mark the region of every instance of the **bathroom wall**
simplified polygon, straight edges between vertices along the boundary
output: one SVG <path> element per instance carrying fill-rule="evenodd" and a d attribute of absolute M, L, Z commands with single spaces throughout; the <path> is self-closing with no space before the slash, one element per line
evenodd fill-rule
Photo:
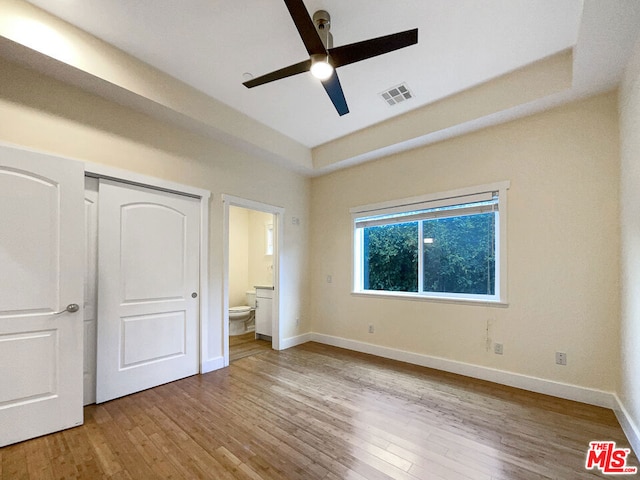
<path fill-rule="evenodd" d="M 229 213 L 229 306 L 246 305 L 246 291 L 252 289 L 256 285 L 273 285 L 273 255 L 266 255 L 266 234 L 265 229 L 267 224 L 273 224 L 273 215 L 267 213 L 231 206 Z"/>
<path fill-rule="evenodd" d="M 248 254 L 249 248 L 248 222 L 249 216 L 249 211 L 243 208 L 231 206 L 229 212 L 229 306 L 246 305 L 245 293 L 249 284 L 249 258 Z"/>
<path fill-rule="evenodd" d="M 248 274 L 249 286 L 262 285 L 273 285 L 273 255 L 266 255 L 266 226 L 274 223 L 272 214 L 256 211 L 249 211 L 248 217 L 249 239 L 248 245 L 249 251 L 249 257 Z"/>

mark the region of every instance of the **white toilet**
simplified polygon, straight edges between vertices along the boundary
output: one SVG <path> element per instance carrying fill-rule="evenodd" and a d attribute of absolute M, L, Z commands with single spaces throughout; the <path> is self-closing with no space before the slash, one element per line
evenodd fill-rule
<path fill-rule="evenodd" d="M 229 335 L 233 336 L 237 335 L 241 335 L 252 330 L 249 326 L 253 323 L 251 321 L 253 318 L 253 313 L 255 309 L 255 300 L 256 294 L 255 290 L 250 290 L 246 292 L 247 305 L 235 306 L 229 308 Z"/>

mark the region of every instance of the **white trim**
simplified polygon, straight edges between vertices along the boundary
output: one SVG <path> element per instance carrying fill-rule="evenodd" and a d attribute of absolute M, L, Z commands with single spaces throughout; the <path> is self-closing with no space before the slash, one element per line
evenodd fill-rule
<path fill-rule="evenodd" d="M 215 357 L 204 361 L 201 366 L 201 374 L 207 373 L 216 370 L 220 369 L 224 367 L 224 357 L 220 356 L 219 357 Z"/>
<path fill-rule="evenodd" d="M 443 358 L 414 353 L 334 336 L 316 333 L 310 333 L 311 340 L 316 342 L 413 364 L 513 387 L 597 406 L 613 409 L 615 404 L 615 398 L 613 393 L 544 379 L 456 361 Z"/>
<path fill-rule="evenodd" d="M 200 329 L 199 333 L 200 352 L 199 357 L 200 373 L 210 372 L 210 365 L 215 363 L 215 359 L 208 359 L 209 351 L 208 346 L 209 324 L 210 320 L 208 315 L 209 307 L 209 263 L 208 259 L 209 249 L 209 200 L 212 193 L 206 190 L 129 171 L 90 162 L 84 162 L 85 176 L 102 178 L 173 193 L 195 197 L 200 199 L 200 248 L 199 279 L 200 304 L 199 315 Z"/>
<path fill-rule="evenodd" d="M 312 341 L 312 335 L 314 335 L 310 333 L 306 333 L 300 335 L 283 339 L 282 340 L 280 345 L 282 350 L 297 346 L 308 342 Z"/>
<path fill-rule="evenodd" d="M 508 238 L 507 232 L 508 218 L 508 196 L 506 191 L 510 186 L 510 182 L 504 182 L 504 190 L 500 190 L 499 209 L 496 215 L 496 220 L 499 221 L 500 232 L 495 235 L 495 249 L 500 252 L 496 259 L 497 265 L 496 264 L 495 295 L 503 304 L 508 304 L 508 284 L 507 280 L 508 270 L 508 250 L 507 246 Z"/>
<path fill-rule="evenodd" d="M 222 332 L 223 354 L 223 366 L 228 367 L 230 362 L 229 359 L 229 321 L 228 317 L 229 305 L 229 223 L 229 209 L 224 199 L 223 194 L 223 244 L 222 248 L 223 260 L 223 290 L 222 295 L 223 299 L 221 316 L 222 320 Z"/>
<path fill-rule="evenodd" d="M 200 355 L 200 373 L 206 373 L 208 371 L 208 363 L 215 359 L 208 358 L 210 353 L 208 348 L 209 328 L 211 320 L 208 315 L 210 294 L 209 289 L 209 251 L 210 247 L 209 240 L 209 194 L 205 197 L 201 197 L 201 227 L 200 232 L 201 236 L 200 253 Z"/>
<path fill-rule="evenodd" d="M 223 321 L 223 350 L 224 366 L 229 366 L 229 320 L 228 316 L 229 300 L 229 206 L 235 206 L 260 211 L 274 215 L 274 245 L 277 250 L 273 258 L 274 286 L 273 301 L 272 338 L 272 348 L 276 350 L 282 349 L 282 343 L 280 323 L 280 315 L 281 307 L 280 303 L 281 295 L 280 268 L 284 247 L 284 221 L 285 209 L 283 208 L 227 194 L 222 194 L 223 208 L 223 269 L 223 297 L 221 317 Z"/>
<path fill-rule="evenodd" d="M 222 201 L 230 205 L 236 206 L 248 209 L 260 211 L 267 213 L 276 214 L 284 214 L 285 210 L 284 208 L 252 200 L 246 199 L 228 194 L 222 194 Z"/>
<path fill-rule="evenodd" d="M 443 294 L 439 296 L 432 294 L 428 295 L 411 292 L 395 292 L 367 290 L 365 291 L 355 291 L 351 292 L 351 296 L 358 297 L 371 297 L 388 299 L 393 300 L 400 300 L 423 301 L 442 303 L 470 305 L 496 307 L 501 307 L 505 308 L 509 306 L 509 302 L 504 302 L 497 300 L 478 298 L 472 298 L 471 296 L 461 297 L 456 297 L 455 294 Z"/>
<path fill-rule="evenodd" d="M 212 193 L 206 190 L 162 179 L 117 168 L 85 161 L 85 175 L 90 176 L 94 176 L 107 179 L 111 179 L 126 183 L 136 184 L 145 187 L 151 187 L 155 189 L 206 199 L 209 199 Z"/>
<path fill-rule="evenodd" d="M 635 423 L 622 402 L 616 394 L 614 394 L 615 406 L 613 409 L 616 416 L 636 456 L 640 455 L 640 428 Z"/>

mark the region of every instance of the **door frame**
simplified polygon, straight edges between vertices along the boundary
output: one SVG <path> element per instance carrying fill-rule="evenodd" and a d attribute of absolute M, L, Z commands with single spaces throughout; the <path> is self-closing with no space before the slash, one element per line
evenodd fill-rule
<path fill-rule="evenodd" d="M 222 194 L 224 209 L 223 236 L 223 300 L 222 304 L 223 332 L 223 347 L 224 367 L 229 366 L 229 318 L 228 314 L 229 306 L 229 212 L 231 206 L 239 207 L 262 212 L 274 215 L 274 231 L 273 280 L 274 284 L 272 330 L 272 349 L 280 350 L 281 340 L 280 317 L 280 271 L 281 257 L 283 250 L 284 208 L 227 194 Z"/>
<path fill-rule="evenodd" d="M 206 190 L 112 167 L 84 161 L 86 177 L 101 178 L 152 189 L 200 199 L 200 245 L 199 280 L 200 284 L 199 321 L 199 369 L 201 374 L 214 370 L 217 362 L 209 360 L 210 354 L 208 346 L 209 326 L 210 321 L 207 313 L 209 309 L 209 263 L 208 259 L 209 249 L 209 204 L 211 193 Z"/>

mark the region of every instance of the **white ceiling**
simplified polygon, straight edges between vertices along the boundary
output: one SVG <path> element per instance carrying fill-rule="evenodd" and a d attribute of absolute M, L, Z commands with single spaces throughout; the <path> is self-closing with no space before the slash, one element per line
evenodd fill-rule
<path fill-rule="evenodd" d="M 338 69 L 350 112 L 340 118 L 319 82 L 306 73 L 248 90 L 242 84 L 245 71 L 257 76 L 308 58 L 306 51 L 282 0 L 29 0 L 35 5 L 92 34 L 308 147 L 315 147 L 443 98 L 568 48 L 574 48 L 574 87 L 566 94 L 567 99 L 611 89 L 618 81 L 640 27 L 640 0 L 349 0 L 304 0 L 309 13 L 325 8 L 331 14 L 334 45 L 338 46 L 417 27 L 419 31 L 418 45 Z M 416 97 L 412 100 L 390 108 L 380 97 L 379 93 L 405 81 Z"/>

